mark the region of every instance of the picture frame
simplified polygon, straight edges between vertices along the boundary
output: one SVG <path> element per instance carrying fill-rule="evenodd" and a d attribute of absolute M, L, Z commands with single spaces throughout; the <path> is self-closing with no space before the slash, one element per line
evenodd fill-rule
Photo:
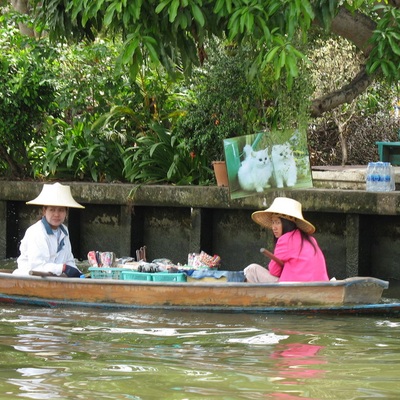
<path fill-rule="evenodd" d="M 269 190 L 293 190 L 313 187 L 312 173 L 310 164 L 306 132 L 298 130 L 274 130 L 276 131 L 264 132 L 225 139 L 223 141 L 224 150 L 228 179 L 228 183 L 231 199 L 247 197 L 261 194 Z"/>

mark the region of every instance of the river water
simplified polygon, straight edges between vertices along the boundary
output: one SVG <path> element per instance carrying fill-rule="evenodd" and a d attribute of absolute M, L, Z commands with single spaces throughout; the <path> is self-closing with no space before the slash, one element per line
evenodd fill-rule
<path fill-rule="evenodd" d="M 0 304 L 0 400 L 15 399 L 114 399 L 118 400 L 277 399 L 289 400 L 308 399 L 400 399 L 400 316 L 304 315 L 188 312 L 165 310 L 105 310 L 86 308 L 41 308 Z M 400 283 L 391 282 L 389 290 L 384 292 L 384 297 L 400 302 Z"/>
<path fill-rule="evenodd" d="M 0 338 L 1 351 L 0 368 L 0 399 L 172 399 L 176 400 L 193 399 L 369 399 L 373 398 L 400 399 L 400 317 L 388 316 L 308 316 L 162 311 L 47 308 L 1 305 Z"/>

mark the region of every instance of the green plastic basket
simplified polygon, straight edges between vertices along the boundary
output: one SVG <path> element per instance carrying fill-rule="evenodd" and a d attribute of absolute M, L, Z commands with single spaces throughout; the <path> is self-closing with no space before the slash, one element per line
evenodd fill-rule
<path fill-rule="evenodd" d="M 121 273 L 125 270 L 124 268 L 110 267 L 91 267 L 88 269 L 91 275 L 91 278 L 96 279 L 121 279 Z"/>
<path fill-rule="evenodd" d="M 145 281 L 168 282 L 186 282 L 186 273 L 164 273 L 160 272 L 156 273 L 147 273 L 143 272 L 131 271 L 124 270 L 121 274 L 121 279 L 129 281 Z"/>
<path fill-rule="evenodd" d="M 121 274 L 121 278 L 122 280 L 133 281 L 152 281 L 152 273 L 147 273 L 134 271 L 124 270 Z"/>
<path fill-rule="evenodd" d="M 153 281 L 162 282 L 185 282 L 187 281 L 185 273 L 167 273 L 159 272 L 157 273 L 153 273 L 152 275 Z"/>

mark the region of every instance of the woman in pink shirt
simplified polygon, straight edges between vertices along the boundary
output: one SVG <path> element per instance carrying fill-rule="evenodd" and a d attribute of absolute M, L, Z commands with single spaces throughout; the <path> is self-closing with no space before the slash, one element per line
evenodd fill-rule
<path fill-rule="evenodd" d="M 315 227 L 303 218 L 301 202 L 288 198 L 278 197 L 267 210 L 254 212 L 251 217 L 255 222 L 264 227 L 271 228 L 275 238 L 276 246 L 275 244 L 274 256 L 283 262 L 283 266 L 275 260 L 271 260 L 267 269 L 259 264 L 251 264 L 243 270 L 247 281 L 251 283 L 262 282 L 286 282 L 329 281 L 326 265 L 325 258 L 315 238 L 311 236 L 315 231 Z"/>

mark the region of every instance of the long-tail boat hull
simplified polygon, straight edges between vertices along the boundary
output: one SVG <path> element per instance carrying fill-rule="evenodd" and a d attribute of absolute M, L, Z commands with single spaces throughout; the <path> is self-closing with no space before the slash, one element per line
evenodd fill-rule
<path fill-rule="evenodd" d="M 340 280 L 323 282 L 254 284 L 239 282 L 162 282 L 128 281 L 105 279 L 90 279 L 28 276 L 22 277 L 7 273 L 0 273 L 0 302 L 53 307 L 60 306 L 135 308 L 157 308 L 206 311 L 263 312 L 335 312 L 339 313 L 376 312 L 399 312 L 400 303 L 389 304 L 382 301 L 382 291 L 388 288 L 388 282 L 373 277 L 356 277 Z"/>

